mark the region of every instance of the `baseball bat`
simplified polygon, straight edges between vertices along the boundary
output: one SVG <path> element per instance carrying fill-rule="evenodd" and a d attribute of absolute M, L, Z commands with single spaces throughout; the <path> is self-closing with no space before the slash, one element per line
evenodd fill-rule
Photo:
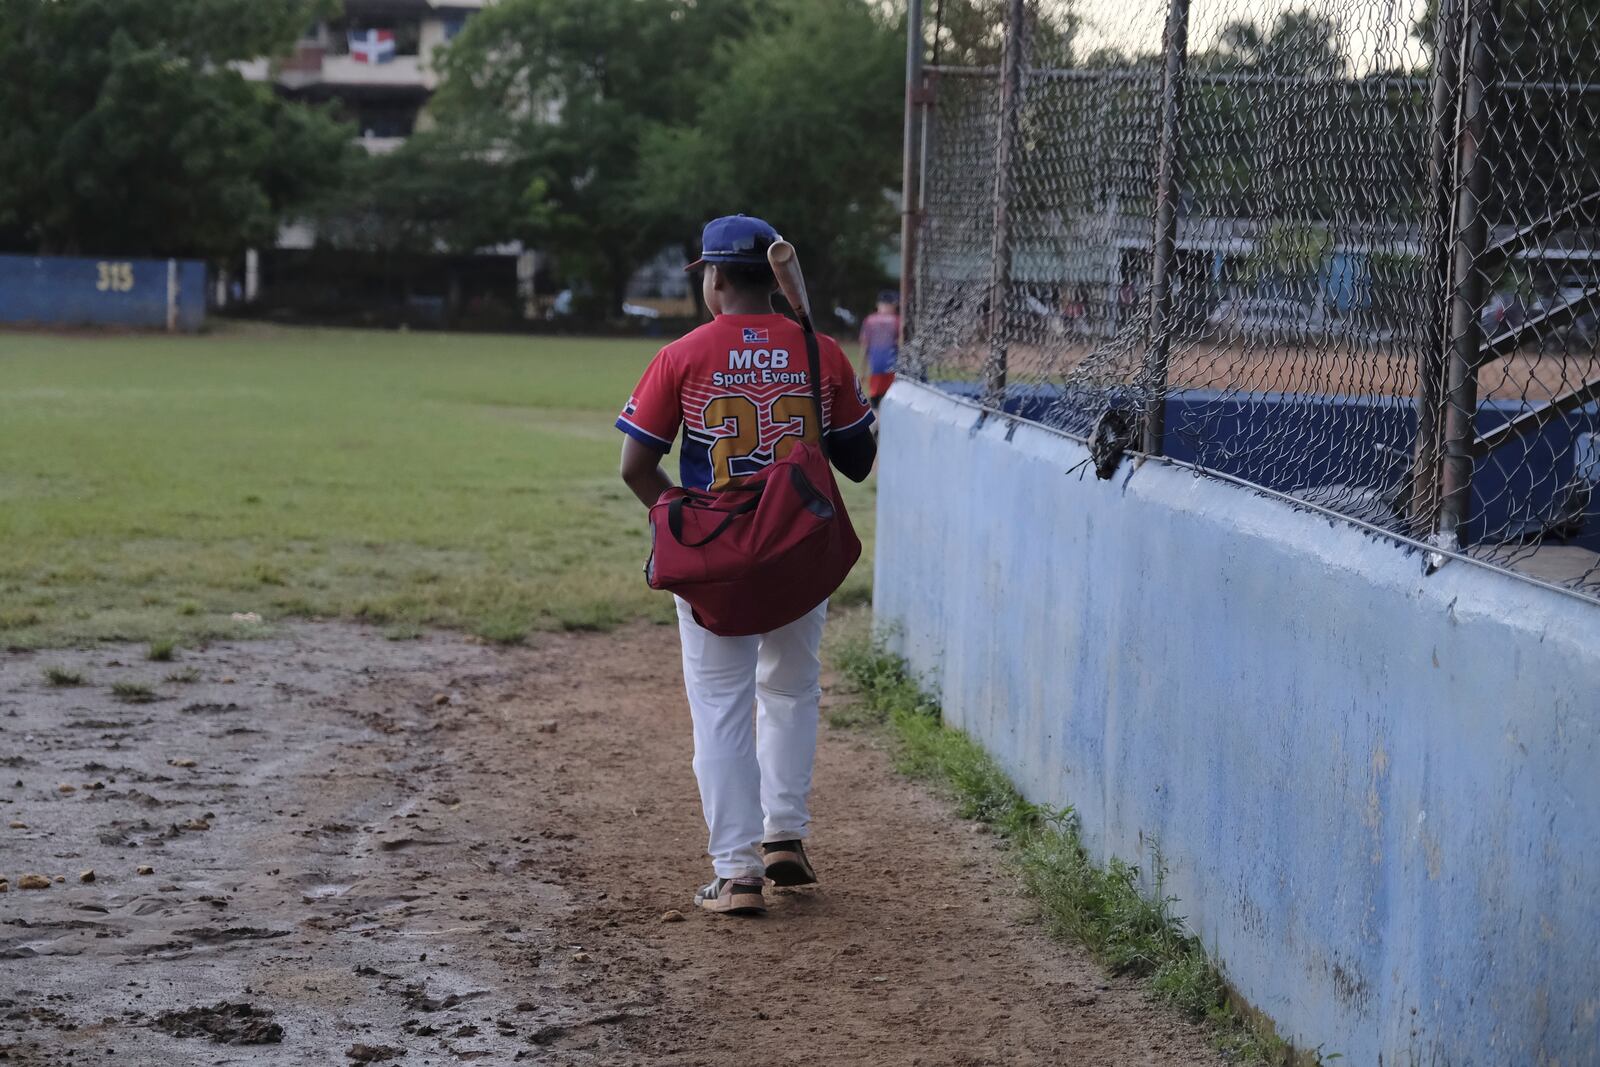
<path fill-rule="evenodd" d="M 811 322 L 811 309 L 803 275 L 794 246 L 789 241 L 778 239 L 767 248 L 767 258 L 780 289 L 804 326 L 809 330 Z"/>

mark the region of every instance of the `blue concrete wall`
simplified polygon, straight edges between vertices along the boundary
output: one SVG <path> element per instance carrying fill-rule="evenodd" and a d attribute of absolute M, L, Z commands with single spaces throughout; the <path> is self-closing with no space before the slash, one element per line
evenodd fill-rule
<path fill-rule="evenodd" d="M 92 325 L 165 329 L 168 323 L 168 260 L 142 259 L 0 256 L 0 322 L 47 325 Z M 206 309 L 206 270 L 204 262 L 181 259 L 178 264 L 178 329 L 191 332 L 203 326 Z"/>
<path fill-rule="evenodd" d="M 874 609 L 898 649 L 941 698 L 949 721 L 985 744 L 1032 799 L 1077 807 L 1090 850 L 1144 866 L 1158 843 L 1168 871 L 1166 887 L 1237 989 L 1299 1047 L 1343 1054 L 1351 1065 L 1600 1064 L 1600 607 L 1459 561 L 1425 578 L 1418 555 L 1353 528 L 1166 463 L 1130 461 L 1107 483 L 1081 471 L 1084 448 L 1041 427 L 992 416 L 932 389 L 902 381 L 883 404 Z"/>

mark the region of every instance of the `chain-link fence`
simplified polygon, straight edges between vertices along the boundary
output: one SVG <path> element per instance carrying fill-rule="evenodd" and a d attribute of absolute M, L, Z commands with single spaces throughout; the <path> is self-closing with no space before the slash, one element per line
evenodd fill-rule
<path fill-rule="evenodd" d="M 912 375 L 1094 442 L 1107 468 L 1122 445 L 1175 458 L 1410 539 L 1600 598 L 1600 112 L 1600 0 L 1056 0 L 927 0 L 930 55 L 911 70 L 907 361 Z"/>

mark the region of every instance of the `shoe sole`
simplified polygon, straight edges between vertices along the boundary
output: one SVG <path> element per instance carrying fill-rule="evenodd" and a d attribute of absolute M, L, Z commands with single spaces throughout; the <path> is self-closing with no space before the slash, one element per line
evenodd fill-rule
<path fill-rule="evenodd" d="M 704 901 L 696 900 L 696 906 L 712 914 L 745 916 L 766 914 L 767 909 L 764 903 L 756 904 L 733 904 L 729 906 L 720 906 L 716 901 Z"/>
<path fill-rule="evenodd" d="M 814 872 L 799 860 L 789 860 L 785 859 L 772 862 L 765 866 L 765 875 L 777 887 L 793 887 L 816 884 L 818 880 Z"/>

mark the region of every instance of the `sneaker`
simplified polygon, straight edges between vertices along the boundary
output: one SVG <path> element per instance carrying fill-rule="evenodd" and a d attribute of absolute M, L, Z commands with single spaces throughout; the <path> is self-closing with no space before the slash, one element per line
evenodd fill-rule
<path fill-rule="evenodd" d="M 814 884 L 818 881 L 815 871 L 807 859 L 802 841 L 797 839 L 783 841 L 767 842 L 762 845 L 766 876 L 777 886 L 788 887 Z"/>
<path fill-rule="evenodd" d="M 758 881 L 747 881 L 719 878 L 695 891 L 694 902 L 696 906 L 713 913 L 740 915 L 764 914 L 766 910 L 762 884 Z"/>

